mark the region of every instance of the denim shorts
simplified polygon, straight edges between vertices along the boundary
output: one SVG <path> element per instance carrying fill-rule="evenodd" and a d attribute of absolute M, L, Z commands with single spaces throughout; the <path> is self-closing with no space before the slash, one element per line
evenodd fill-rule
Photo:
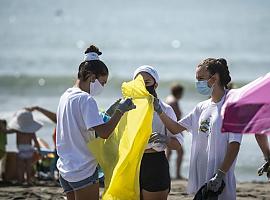
<path fill-rule="evenodd" d="M 98 183 L 98 170 L 97 168 L 93 175 L 83 180 L 76 182 L 70 182 L 66 180 L 60 175 L 59 179 L 61 187 L 63 188 L 65 193 L 67 193 L 73 191 L 78 190 L 93 184 Z"/>

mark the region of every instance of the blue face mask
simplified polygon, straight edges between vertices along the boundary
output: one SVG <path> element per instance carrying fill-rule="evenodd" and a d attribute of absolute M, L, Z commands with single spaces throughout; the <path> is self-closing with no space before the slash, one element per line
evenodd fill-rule
<path fill-rule="evenodd" d="M 207 80 L 204 80 L 200 81 L 196 81 L 196 88 L 198 92 L 199 93 L 203 95 L 211 96 L 209 95 L 211 95 L 213 91 L 213 87 L 210 88 L 208 85 Z"/>

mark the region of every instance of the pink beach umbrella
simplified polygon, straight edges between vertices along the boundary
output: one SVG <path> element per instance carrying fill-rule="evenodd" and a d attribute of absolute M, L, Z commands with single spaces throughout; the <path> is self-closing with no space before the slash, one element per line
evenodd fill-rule
<path fill-rule="evenodd" d="M 269 73 L 238 89 L 233 89 L 228 92 L 225 102 L 222 108 L 222 112 L 224 117 L 223 119 L 222 132 L 246 133 L 263 134 L 270 134 L 270 73 Z"/>

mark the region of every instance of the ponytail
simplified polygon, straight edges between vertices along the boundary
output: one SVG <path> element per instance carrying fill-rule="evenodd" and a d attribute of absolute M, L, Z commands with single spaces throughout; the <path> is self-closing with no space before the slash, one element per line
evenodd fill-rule
<path fill-rule="evenodd" d="M 208 70 L 211 75 L 214 75 L 215 73 L 219 74 L 220 80 L 220 85 L 228 89 L 228 84 L 230 83 L 231 79 L 230 73 L 227 65 L 227 61 L 223 58 L 217 58 L 219 59 L 212 58 L 208 58 L 204 60 L 199 66 L 205 66 L 207 70 Z"/>

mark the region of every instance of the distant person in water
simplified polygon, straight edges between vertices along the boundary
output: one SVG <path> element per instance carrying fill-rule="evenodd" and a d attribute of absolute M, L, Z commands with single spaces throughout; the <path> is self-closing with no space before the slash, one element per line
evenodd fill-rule
<path fill-rule="evenodd" d="M 180 84 L 173 84 L 171 88 L 171 94 L 167 97 L 165 102 L 172 107 L 176 115 L 177 119 L 177 121 L 181 119 L 182 115 L 182 112 L 179 105 L 179 102 L 183 95 L 184 89 Z M 176 150 L 177 154 L 177 159 L 175 164 L 176 174 L 176 178 L 179 179 L 184 179 L 184 178 L 181 173 L 181 166 L 183 158 L 184 152 L 184 151 L 182 144 L 178 150 Z M 167 157 L 169 161 L 170 159 L 172 151 L 172 150 L 169 146 L 167 149 Z"/>

